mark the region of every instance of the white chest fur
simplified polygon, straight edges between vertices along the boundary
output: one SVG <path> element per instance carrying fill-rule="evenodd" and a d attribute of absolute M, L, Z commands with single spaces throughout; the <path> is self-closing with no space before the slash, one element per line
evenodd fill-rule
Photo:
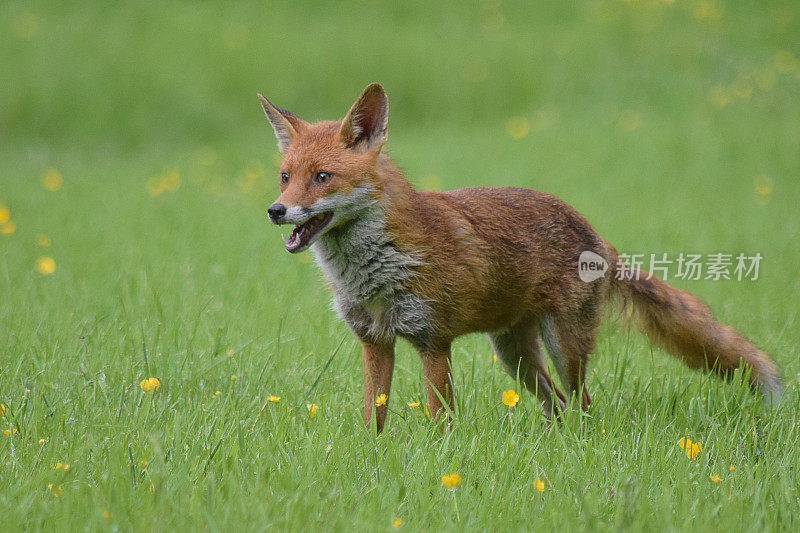
<path fill-rule="evenodd" d="M 413 339 L 424 337 L 430 329 L 430 308 L 426 302 L 404 288 L 404 282 L 414 275 L 414 267 L 419 265 L 419 261 L 407 254 L 399 251 L 393 244 L 380 215 L 373 213 L 349 222 L 342 227 L 332 229 L 311 246 L 317 262 L 334 289 L 334 309 L 359 337 L 371 340 L 389 340 L 398 335 Z"/>

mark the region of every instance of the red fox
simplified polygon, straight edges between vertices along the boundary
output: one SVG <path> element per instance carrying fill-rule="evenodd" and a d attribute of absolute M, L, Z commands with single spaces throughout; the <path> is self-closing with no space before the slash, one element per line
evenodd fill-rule
<path fill-rule="evenodd" d="M 603 304 L 614 295 L 632 307 L 635 324 L 654 342 L 681 359 L 690 367 L 714 371 L 729 378 L 739 366 L 748 366 L 750 386 L 773 405 L 782 391 L 776 367 L 768 356 L 730 327 L 715 321 L 704 301 L 643 272 L 619 265 L 616 249 L 600 237 L 583 216 L 553 195 L 522 188 L 468 188 L 442 192 L 416 191 L 382 149 L 387 139 L 388 99 L 378 83 L 368 85 L 341 121 L 307 122 L 258 95 L 281 151 L 280 196 L 267 210 L 272 223 L 295 225 L 284 245 L 293 254 L 310 247 L 333 292 L 335 309 L 363 346 L 364 420 L 369 425 L 374 409 L 378 433 L 384 426 L 388 403 L 376 404 L 376 396 L 390 394 L 396 337 L 406 338 L 421 355 L 429 410 L 432 416 L 454 406 L 451 376 L 451 343 L 456 337 L 473 332 L 485 332 L 504 368 L 538 397 L 548 418 L 563 411 L 569 400 L 547 372 L 541 344 L 545 346 L 563 385 L 585 411 L 591 402 L 585 383 L 589 353 L 593 352 Z M 589 282 L 579 276 L 579 257 L 586 252 L 608 265 L 608 272 Z"/>

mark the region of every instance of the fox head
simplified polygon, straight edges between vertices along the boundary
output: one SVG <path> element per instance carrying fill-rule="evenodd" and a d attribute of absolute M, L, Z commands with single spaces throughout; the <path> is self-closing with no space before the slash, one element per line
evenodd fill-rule
<path fill-rule="evenodd" d="M 286 248 L 291 254 L 304 250 L 325 233 L 358 217 L 360 213 L 375 203 L 373 180 L 381 150 L 387 138 L 388 100 L 382 87 L 377 83 L 368 85 L 341 121 L 328 121 L 311 124 L 289 112 L 276 107 L 260 94 L 259 99 L 278 140 L 278 148 L 283 156 L 279 176 L 281 194 L 268 209 L 269 219 L 276 224 L 291 224 L 295 226 L 289 238 L 284 238 Z"/>

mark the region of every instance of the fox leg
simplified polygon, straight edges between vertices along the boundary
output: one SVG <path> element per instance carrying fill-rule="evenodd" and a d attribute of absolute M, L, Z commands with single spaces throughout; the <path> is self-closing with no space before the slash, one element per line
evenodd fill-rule
<path fill-rule="evenodd" d="M 369 425 L 374 405 L 375 407 L 377 432 L 381 434 L 386 416 L 394 363 L 394 342 L 380 343 L 374 343 L 361 339 L 365 398 L 363 415 L 365 424 Z M 376 398 L 383 394 L 387 395 L 387 401 L 380 406 L 376 406 Z"/>
<path fill-rule="evenodd" d="M 552 416 L 554 411 L 559 412 L 565 407 L 566 397 L 548 374 L 539 341 L 539 325 L 536 320 L 529 323 L 516 325 L 507 332 L 488 334 L 489 340 L 498 357 L 502 362 L 506 371 L 514 378 L 518 377 L 526 388 L 535 394 L 542 403 L 545 414 L 548 418 Z"/>
<path fill-rule="evenodd" d="M 420 350 L 420 354 L 422 361 L 424 378 L 427 395 L 427 402 L 430 415 L 434 419 L 445 409 L 442 400 L 447 403 L 452 412 L 454 408 L 454 397 L 452 389 L 451 364 L 451 355 L 449 346 L 444 348 Z"/>
<path fill-rule="evenodd" d="M 549 314 L 542 322 L 542 338 L 553 361 L 563 385 L 568 388 L 571 394 L 580 400 L 582 409 L 587 412 L 591 399 L 585 384 L 585 379 L 588 369 L 588 355 L 593 351 L 596 338 L 596 331 L 597 325 L 593 320 L 569 319 L 557 318 Z"/>

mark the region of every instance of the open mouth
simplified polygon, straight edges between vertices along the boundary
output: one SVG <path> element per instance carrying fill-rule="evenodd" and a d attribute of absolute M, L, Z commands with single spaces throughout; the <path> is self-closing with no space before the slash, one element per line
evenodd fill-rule
<path fill-rule="evenodd" d="M 318 215 L 299 225 L 295 226 L 289 238 L 284 238 L 286 250 L 291 253 L 295 253 L 303 250 L 309 246 L 313 240 L 329 223 L 332 219 L 333 213 L 329 212 Z"/>

